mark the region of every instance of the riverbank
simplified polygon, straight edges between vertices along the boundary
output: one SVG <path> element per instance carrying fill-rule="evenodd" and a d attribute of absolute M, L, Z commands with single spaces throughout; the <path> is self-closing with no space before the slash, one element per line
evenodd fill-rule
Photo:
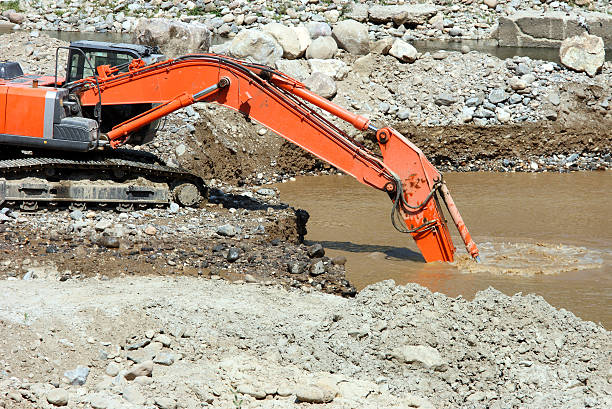
<path fill-rule="evenodd" d="M 388 36 L 401 37 L 407 40 L 463 38 L 468 39 L 481 39 L 495 37 L 499 19 L 507 18 L 521 12 L 573 14 L 577 17 L 586 16 L 595 12 L 605 19 L 612 11 L 612 6 L 604 0 L 580 0 L 575 2 L 523 1 L 490 0 L 482 1 L 467 1 L 450 3 L 438 0 L 423 4 L 409 1 L 359 1 L 347 0 L 294 2 L 262 0 L 253 1 L 233 0 L 202 0 L 179 2 L 157 0 L 149 2 L 142 0 L 113 2 L 84 0 L 70 3 L 66 2 L 22 0 L 18 2 L 6 2 L 2 9 L 14 11 L 3 15 L 6 21 L 27 29 L 98 32 L 133 32 L 140 19 L 151 18 L 162 18 L 205 24 L 212 32 L 231 38 L 243 29 L 258 28 L 273 22 L 295 26 L 312 22 L 324 22 L 332 24 L 349 18 L 368 24 L 373 41 Z"/>

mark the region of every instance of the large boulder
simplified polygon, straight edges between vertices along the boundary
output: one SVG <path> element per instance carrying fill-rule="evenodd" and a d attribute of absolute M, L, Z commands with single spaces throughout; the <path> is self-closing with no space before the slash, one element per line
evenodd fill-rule
<path fill-rule="evenodd" d="M 360 55 L 364 55 L 369 53 L 369 42 L 368 29 L 366 25 L 353 20 L 348 19 L 340 22 L 335 25 L 332 31 L 332 34 L 340 47 L 353 54 Z"/>
<path fill-rule="evenodd" d="M 562 64 L 571 69 L 581 72 L 585 72 L 590 76 L 594 76 L 603 66 L 605 59 L 604 41 L 599 37 L 585 33 L 581 35 L 568 38 L 563 41 L 560 48 L 560 60 Z"/>
<path fill-rule="evenodd" d="M 165 19 L 153 18 L 155 19 L 140 19 L 134 30 L 134 42 L 147 45 L 157 45 L 167 55 L 172 57 L 189 53 L 195 53 L 208 52 L 211 42 L 211 32 L 205 25 L 196 22 L 188 23 Z"/>
<path fill-rule="evenodd" d="M 312 40 L 313 40 L 319 37 L 326 36 L 331 36 L 332 32 L 331 28 L 328 23 L 322 22 L 309 22 L 306 26 Z"/>
<path fill-rule="evenodd" d="M 277 61 L 275 65 L 277 69 L 287 75 L 300 81 L 303 81 L 310 76 L 311 72 L 308 63 L 304 60 L 288 60 L 282 59 Z"/>
<path fill-rule="evenodd" d="M 389 50 L 389 54 L 395 57 L 400 61 L 410 63 L 414 62 L 417 58 L 417 50 L 411 45 L 400 39 L 396 39 L 393 44 Z"/>
<path fill-rule="evenodd" d="M 324 74 L 337 80 L 343 80 L 347 75 L 350 69 L 343 61 L 334 59 L 309 59 L 308 62 L 310 69 L 312 73 L 320 72 Z"/>
<path fill-rule="evenodd" d="M 437 6 L 429 4 L 407 4 L 403 5 L 375 5 L 369 8 L 369 21 L 378 24 L 392 22 L 398 26 L 403 24 L 414 25 L 423 24 L 438 12 L 439 8 Z"/>
<path fill-rule="evenodd" d="M 23 23 L 25 19 L 25 15 L 16 11 L 12 9 L 10 9 L 3 12 L 2 15 L 8 19 L 11 23 L 17 24 L 21 24 Z"/>
<path fill-rule="evenodd" d="M 283 58 L 290 59 L 295 59 L 303 56 L 311 41 L 309 31 L 304 27 L 288 27 L 278 23 L 270 23 L 263 27 L 263 31 L 271 35 L 281 46 L 283 50 Z"/>
<path fill-rule="evenodd" d="M 330 99 L 336 95 L 337 91 L 337 87 L 334 80 L 329 76 L 323 73 L 319 72 L 315 72 L 309 77 L 303 83 L 313 92 L 325 98 Z"/>
<path fill-rule="evenodd" d="M 338 50 L 337 44 L 335 40 L 329 36 L 324 37 L 318 37 L 311 43 L 306 52 L 306 58 L 311 59 L 330 59 L 334 57 Z"/>
<path fill-rule="evenodd" d="M 230 55 L 236 58 L 247 59 L 254 62 L 268 65 L 272 65 L 282 57 L 283 53 L 283 49 L 272 35 L 253 29 L 249 29 L 242 31 L 235 36 L 231 43 L 229 50 Z"/>

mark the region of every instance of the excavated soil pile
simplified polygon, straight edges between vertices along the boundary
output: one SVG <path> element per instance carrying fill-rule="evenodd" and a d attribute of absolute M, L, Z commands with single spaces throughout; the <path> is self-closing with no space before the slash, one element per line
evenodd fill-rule
<path fill-rule="evenodd" d="M 541 297 L 516 295 L 511 298 L 493 289 L 478 293 L 474 300 L 453 299 L 415 285 L 399 287 L 389 280 L 366 288 L 353 299 L 254 284 L 239 284 L 194 278 L 156 278 L 135 277 L 101 281 L 2 281 L 0 302 L 0 408 L 51 408 L 48 402 L 61 393 L 71 408 L 169 407 L 352 408 L 560 408 L 611 407 L 608 383 L 612 381 L 610 332 L 593 323 L 580 320 L 571 313 L 551 307 Z"/>

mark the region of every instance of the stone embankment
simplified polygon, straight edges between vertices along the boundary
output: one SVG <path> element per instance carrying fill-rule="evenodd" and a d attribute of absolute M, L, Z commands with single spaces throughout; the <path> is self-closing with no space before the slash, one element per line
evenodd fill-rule
<path fill-rule="evenodd" d="M 465 0 L 459 3 L 436 0 L 425 3 L 397 0 L 374 1 L 336 0 L 331 1 L 239 0 L 200 0 L 183 2 L 159 0 L 122 0 L 118 1 L 96 0 L 61 1 L 43 0 L 22 0 L 18 2 L 7 2 L 2 6 L 5 11 L 3 26 L 17 26 L 28 29 L 47 30 L 132 33 L 143 18 L 165 18 L 190 23 L 200 23 L 219 36 L 233 37 L 244 29 L 255 28 L 274 22 L 289 26 L 318 22 L 333 24 L 346 19 L 352 19 L 368 25 L 369 36 L 374 40 L 390 36 L 409 41 L 417 39 L 478 39 L 489 38 L 497 32 L 501 43 L 508 44 L 550 44 L 547 39 L 557 40 L 559 21 L 566 21 L 568 13 L 591 24 L 592 34 L 610 33 L 612 7 L 607 0 L 580 0 L 572 2 L 529 0 Z M 531 22 L 535 15 L 537 24 L 523 24 L 526 11 Z M 550 31 L 540 30 L 550 24 Z M 498 19 L 501 31 L 496 30 Z M 581 34 L 573 31 L 570 35 Z"/>

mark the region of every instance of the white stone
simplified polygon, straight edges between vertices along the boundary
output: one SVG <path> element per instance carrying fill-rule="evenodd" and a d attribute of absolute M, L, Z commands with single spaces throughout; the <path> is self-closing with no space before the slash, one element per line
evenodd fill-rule
<path fill-rule="evenodd" d="M 417 58 L 417 50 L 411 45 L 400 39 L 396 39 L 393 44 L 389 51 L 389 54 L 395 57 L 400 61 L 410 63 L 414 62 Z"/>

